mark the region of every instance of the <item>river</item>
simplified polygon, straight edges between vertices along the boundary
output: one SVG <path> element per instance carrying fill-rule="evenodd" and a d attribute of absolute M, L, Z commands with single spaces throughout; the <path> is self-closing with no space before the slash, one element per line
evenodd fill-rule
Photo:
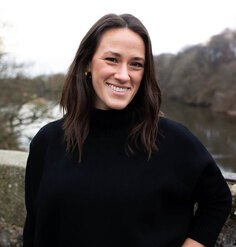
<path fill-rule="evenodd" d="M 163 102 L 162 110 L 167 118 L 180 122 L 189 128 L 198 138 L 203 143 L 214 158 L 222 171 L 228 172 L 232 172 L 236 173 L 236 117 L 231 117 L 222 113 L 218 113 L 214 112 L 207 108 L 194 107 L 188 106 L 178 102 L 174 101 Z"/>

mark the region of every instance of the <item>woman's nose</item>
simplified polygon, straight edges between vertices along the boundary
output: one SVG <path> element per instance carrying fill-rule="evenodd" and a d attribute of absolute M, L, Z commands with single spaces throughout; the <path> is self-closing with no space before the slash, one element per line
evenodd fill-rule
<path fill-rule="evenodd" d="M 117 69 L 117 70 L 114 76 L 114 78 L 120 81 L 121 82 L 126 82 L 130 80 L 129 71 L 127 65 L 122 65 L 118 68 Z"/>

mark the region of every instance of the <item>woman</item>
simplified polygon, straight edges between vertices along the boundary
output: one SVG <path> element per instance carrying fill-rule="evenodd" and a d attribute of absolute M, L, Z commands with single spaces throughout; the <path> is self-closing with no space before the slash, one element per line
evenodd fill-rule
<path fill-rule="evenodd" d="M 62 92 L 61 105 L 65 113 L 63 119 L 48 124 L 39 131 L 31 143 L 26 172 L 26 200 L 27 216 L 24 229 L 24 247 L 35 247 L 60 246 L 67 247 L 78 246 L 85 247 L 99 246 L 106 247 L 141 246 L 188 247 L 213 246 L 231 208 L 231 196 L 226 183 L 213 159 L 203 146 L 184 126 L 160 116 L 161 93 L 155 77 L 153 57 L 149 35 L 142 23 L 132 15 L 122 15 L 108 14 L 97 21 L 82 40 L 74 60 L 69 69 Z"/>

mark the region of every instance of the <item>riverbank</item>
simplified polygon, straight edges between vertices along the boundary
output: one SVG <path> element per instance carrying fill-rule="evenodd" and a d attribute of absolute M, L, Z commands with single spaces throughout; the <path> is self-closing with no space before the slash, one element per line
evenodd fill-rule
<path fill-rule="evenodd" d="M 4 150 L 0 150 L 0 222 L 0 247 L 22 247 L 22 233 L 25 216 L 24 199 L 24 178 L 26 161 L 28 156 L 27 152 L 14 151 Z M 234 247 L 236 242 L 236 173 L 224 173 L 225 178 L 229 185 L 233 198 L 233 205 L 231 214 L 224 226 L 218 239 L 216 246 L 219 247 Z"/>

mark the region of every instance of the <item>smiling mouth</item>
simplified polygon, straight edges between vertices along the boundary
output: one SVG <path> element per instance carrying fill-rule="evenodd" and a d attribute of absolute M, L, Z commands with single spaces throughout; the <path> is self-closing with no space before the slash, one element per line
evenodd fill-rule
<path fill-rule="evenodd" d="M 125 92 L 126 92 L 131 89 L 128 87 L 121 87 L 113 85 L 114 84 L 107 83 L 107 84 L 113 91 L 118 92 L 122 92 L 120 93 Z"/>

